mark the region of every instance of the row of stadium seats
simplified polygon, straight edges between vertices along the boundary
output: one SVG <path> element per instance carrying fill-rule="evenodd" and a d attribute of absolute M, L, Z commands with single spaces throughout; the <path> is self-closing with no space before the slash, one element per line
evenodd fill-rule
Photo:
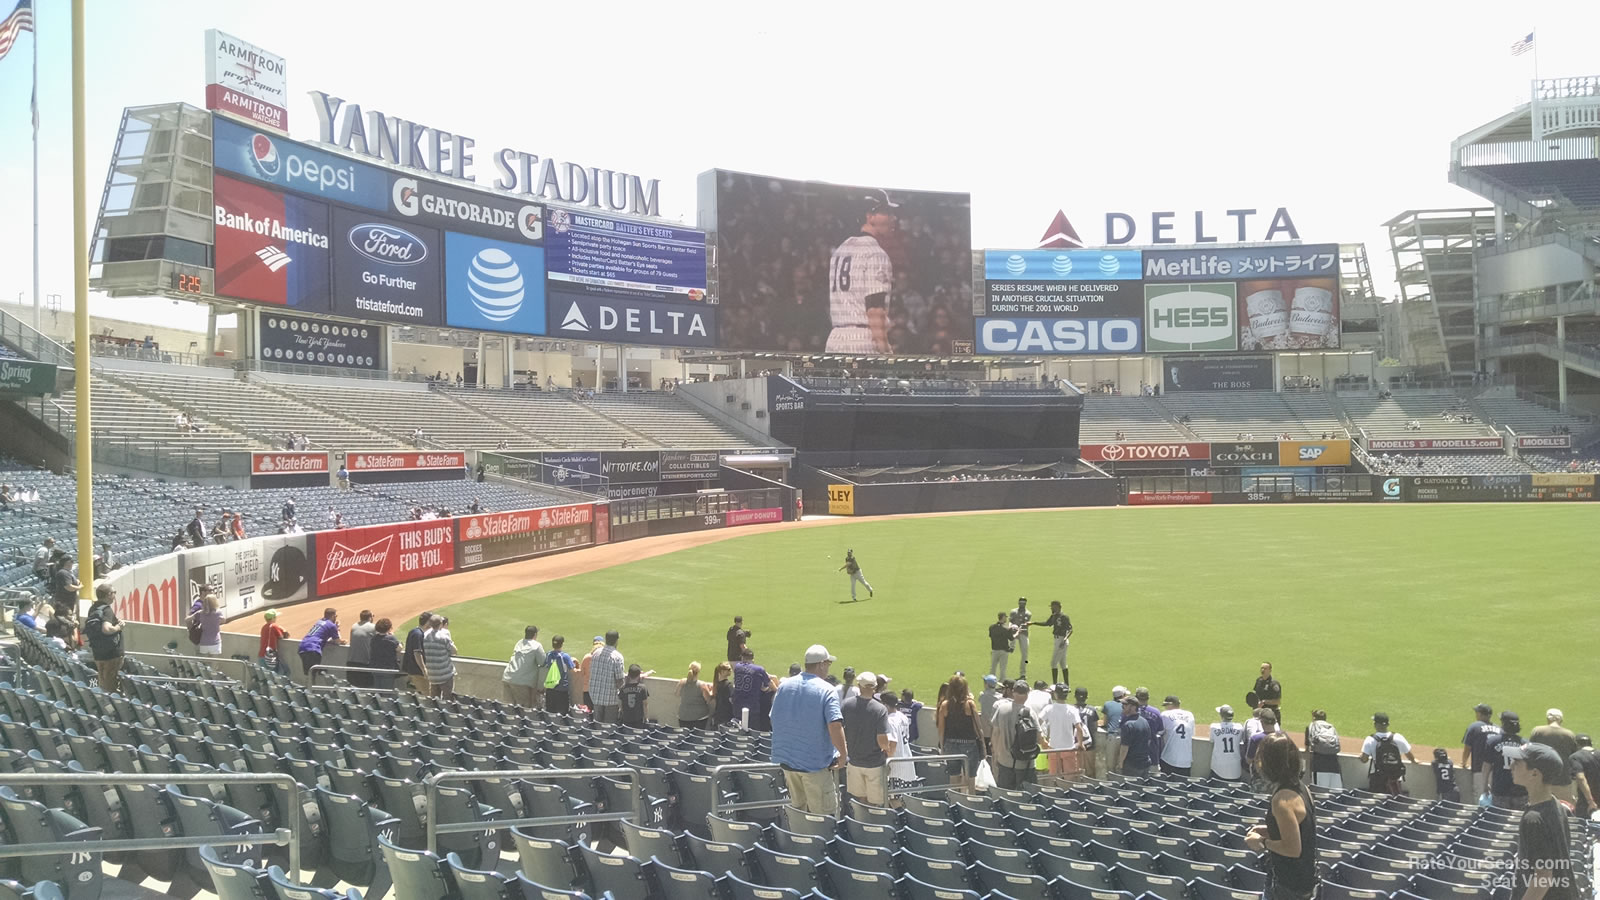
<path fill-rule="evenodd" d="M 1177 417 L 1188 416 L 1187 427 L 1204 441 L 1232 441 L 1244 434 L 1254 434 L 1256 440 L 1274 440 L 1279 433 L 1287 433 L 1291 439 L 1316 439 L 1327 433 L 1343 436 L 1346 432 L 1325 393 L 1289 394 L 1262 391 L 1258 392 L 1177 393 L 1164 396 L 1160 402 Z"/>
<path fill-rule="evenodd" d="M 316 884 L 340 882 L 382 897 L 391 884 L 399 899 L 611 895 L 618 900 L 837 897 L 853 900 L 1006 897 L 1034 900 L 1253 900 L 1265 884 L 1261 859 L 1243 846 L 1244 831 L 1261 820 L 1264 798 L 1241 785 L 1158 778 L 1121 779 L 977 794 L 948 791 L 902 797 L 899 809 L 846 800 L 838 818 L 783 807 L 783 783 L 766 773 L 738 771 L 719 800 L 774 803 L 735 818 L 713 815 L 708 765 L 769 759 L 763 735 L 609 726 L 466 698 L 447 703 L 401 695 L 310 692 L 267 674 L 253 691 L 221 681 L 185 685 L 138 679 L 132 697 L 102 692 L 84 664 L 25 634 L 10 682 L 0 685 L 0 771 L 144 771 L 152 783 L 109 791 L 41 789 L 0 797 L 11 840 L 91 840 L 87 835 L 240 835 L 299 818 L 303 866 L 320 873 Z M 1515 855 L 1515 812 L 1352 791 L 1318 791 L 1318 861 L 1324 896 L 1336 900 L 1505 900 L 1495 877 Z M 202 853 L 148 851 L 133 855 L 133 875 L 215 881 L 219 896 L 235 896 L 221 886 L 278 884 L 257 851 L 229 846 Z M 308 790 L 298 810 L 270 790 L 231 783 L 160 787 L 163 773 L 288 772 Z M 615 765 L 636 771 L 644 797 L 631 797 L 624 781 L 602 777 L 570 779 L 561 784 L 493 776 L 492 771 L 528 768 L 580 769 Z M 31 878 L 98 879 L 101 860 L 91 851 L 32 867 Z M 458 785 L 440 785 L 434 806 L 424 803 L 419 782 L 430 774 L 459 768 L 486 774 Z M 443 823 L 482 823 L 485 829 L 439 836 L 439 857 L 422 845 L 429 816 Z M 630 809 L 638 801 L 647 809 L 644 822 L 595 821 L 588 815 Z M 568 819 L 510 829 L 514 855 L 495 823 L 527 816 Z M 1574 829 L 1575 864 L 1588 877 L 1587 836 Z M 918 772 L 936 782 L 944 768 L 924 762 Z M 50 835 L 24 826 L 47 818 L 56 824 Z"/>
<path fill-rule="evenodd" d="M 1462 398 L 1450 391 L 1418 391 L 1397 393 L 1386 399 L 1371 397 L 1347 397 L 1341 399 L 1353 423 L 1374 437 L 1387 438 L 1453 438 L 1494 437 L 1496 432 L 1493 426 L 1481 419 L 1471 424 L 1447 421 L 1440 416 L 1446 412 L 1470 412 Z M 1406 430 L 1406 422 L 1415 421 L 1422 426 L 1420 430 Z"/>

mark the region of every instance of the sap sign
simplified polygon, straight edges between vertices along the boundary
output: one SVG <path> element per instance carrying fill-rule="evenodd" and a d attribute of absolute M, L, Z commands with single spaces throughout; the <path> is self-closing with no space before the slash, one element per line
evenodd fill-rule
<path fill-rule="evenodd" d="M 1236 350 L 1238 340 L 1235 326 L 1236 304 L 1236 286 L 1231 283 L 1145 285 L 1147 339 L 1145 348 L 1150 352 L 1225 351 Z"/>
<path fill-rule="evenodd" d="M 213 161 L 216 168 L 314 197 L 333 200 L 374 210 L 387 209 L 388 175 L 376 168 L 283 138 L 237 124 L 221 116 L 213 116 Z"/>
<path fill-rule="evenodd" d="M 1138 319 L 1042 319 L 982 318 L 978 321 L 978 354 L 1038 354 L 1067 355 L 1097 353 L 1136 353 L 1141 351 L 1141 329 Z"/>
<path fill-rule="evenodd" d="M 597 342 L 611 341 L 672 347 L 708 348 L 717 346 L 716 307 L 700 303 L 683 303 L 644 299 L 602 299 L 570 292 L 551 290 L 546 301 L 549 336 Z"/>
<path fill-rule="evenodd" d="M 449 326 L 526 334 L 544 334 L 546 321 L 544 248 L 451 232 L 445 232 L 446 321 Z"/>

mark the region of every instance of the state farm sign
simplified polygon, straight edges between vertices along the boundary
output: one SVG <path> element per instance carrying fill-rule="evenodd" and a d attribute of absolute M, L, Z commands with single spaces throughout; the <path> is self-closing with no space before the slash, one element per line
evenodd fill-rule
<path fill-rule="evenodd" d="M 502 513 L 469 516 L 458 518 L 460 540 L 475 540 L 517 535 L 552 528 L 589 524 L 592 519 L 592 503 L 572 505 Z"/>
<path fill-rule="evenodd" d="M 251 474 L 284 474 L 325 473 L 329 471 L 329 453 L 324 452 L 252 452 Z"/>
<path fill-rule="evenodd" d="M 466 464 L 464 452 L 409 452 L 353 452 L 348 454 L 346 460 L 347 467 L 353 472 L 368 471 L 418 470 L 424 469 L 463 468 Z"/>
<path fill-rule="evenodd" d="M 1369 451 L 1414 450 L 1497 450 L 1503 448 L 1503 439 L 1499 437 L 1473 437 L 1469 438 L 1437 439 L 1370 439 L 1366 445 Z"/>
<path fill-rule="evenodd" d="M 317 565 L 317 596 L 325 596 L 404 582 L 454 571 L 454 525 L 448 520 L 427 521 L 318 532 L 314 536 Z"/>
<path fill-rule="evenodd" d="M 1082 445 L 1080 455 L 1083 460 L 1101 462 L 1172 461 L 1204 461 L 1210 459 L 1210 444 L 1203 442 L 1177 442 L 1173 443 L 1134 443 L 1088 444 Z"/>

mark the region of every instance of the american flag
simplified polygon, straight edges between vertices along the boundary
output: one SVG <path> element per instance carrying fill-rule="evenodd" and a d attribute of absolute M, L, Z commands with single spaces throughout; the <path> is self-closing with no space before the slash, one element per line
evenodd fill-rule
<path fill-rule="evenodd" d="M 1511 51 L 1513 56 L 1519 56 L 1533 48 L 1535 39 L 1535 34 L 1530 32 L 1523 38 L 1515 42 L 1511 46 Z"/>
<path fill-rule="evenodd" d="M 25 31 L 32 32 L 34 27 L 32 0 L 19 0 L 16 7 L 0 25 L 0 60 L 7 55 L 20 34 Z"/>

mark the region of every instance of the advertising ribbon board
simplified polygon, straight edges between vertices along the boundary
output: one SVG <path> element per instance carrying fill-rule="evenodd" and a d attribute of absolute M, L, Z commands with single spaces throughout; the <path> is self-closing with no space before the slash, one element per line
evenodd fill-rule
<path fill-rule="evenodd" d="M 1279 457 L 1278 444 L 1274 441 L 1258 441 L 1256 442 L 1211 442 L 1210 447 L 1210 458 L 1213 464 L 1221 466 L 1271 466 L 1277 464 Z"/>
<path fill-rule="evenodd" d="M 1503 437 L 1480 437 L 1441 439 L 1372 439 L 1367 442 L 1367 450 L 1372 451 L 1417 450 L 1495 450 L 1502 449 L 1504 445 Z"/>
<path fill-rule="evenodd" d="M 783 518 L 783 510 L 779 508 L 765 508 L 752 510 L 731 510 L 726 513 L 725 522 L 726 527 L 735 527 L 745 525 L 782 522 Z"/>
<path fill-rule="evenodd" d="M 715 450 L 694 451 L 665 450 L 660 452 L 660 480 L 665 481 L 694 480 L 712 480 L 718 478 L 720 473 L 720 461 L 719 452 Z"/>
<path fill-rule="evenodd" d="M 461 452 L 376 451 L 372 452 L 350 452 L 346 458 L 346 465 L 351 472 L 441 469 L 459 469 L 465 466 L 465 454 Z"/>
<path fill-rule="evenodd" d="M 1532 435 L 1530 436 L 1517 436 L 1516 441 L 1516 447 L 1520 449 L 1566 449 L 1571 447 L 1572 439 L 1570 435 Z"/>
<path fill-rule="evenodd" d="M 1177 462 L 1202 461 L 1210 459 L 1211 445 L 1203 442 L 1173 442 L 1169 443 L 1136 443 L 1084 444 L 1080 449 L 1080 458 L 1087 461 L 1102 462 L 1173 461 Z"/>
<path fill-rule="evenodd" d="M 438 519 L 322 532 L 314 534 L 316 595 L 322 597 L 410 581 L 453 571 L 455 564 L 454 540 L 455 526 L 451 520 Z"/>
<path fill-rule="evenodd" d="M 604 451 L 601 455 L 601 472 L 612 484 L 646 482 L 654 482 L 659 480 L 658 475 L 662 455 L 656 451 L 626 451 Z"/>
<path fill-rule="evenodd" d="M 185 580 L 182 609 L 185 614 L 208 591 L 214 591 L 222 602 L 221 610 L 225 619 L 231 619 L 264 607 L 293 603 L 311 598 L 312 578 L 310 563 L 311 535 L 301 534 L 263 537 L 185 550 L 181 555 Z"/>
<path fill-rule="evenodd" d="M 1212 494 L 1208 492 L 1165 492 L 1161 493 L 1129 493 L 1128 498 L 1129 505 L 1208 505 L 1212 503 Z"/>
<path fill-rule="evenodd" d="M 180 553 L 170 553 L 111 571 L 101 582 L 111 585 L 116 595 L 114 608 L 118 616 L 124 620 L 165 625 L 179 625 L 187 615 L 187 605 L 180 610 L 181 578 Z"/>
<path fill-rule="evenodd" d="M 0 360 L 0 393 L 34 396 L 42 396 L 56 392 L 58 370 L 54 364 L 7 358 Z"/>
<path fill-rule="evenodd" d="M 827 489 L 828 497 L 828 514 L 833 515 L 854 515 L 854 506 L 855 486 L 843 484 L 830 484 Z"/>
<path fill-rule="evenodd" d="M 1350 441 L 1346 439 L 1331 439 L 1324 441 L 1282 441 L 1278 443 L 1280 466 L 1347 466 L 1351 464 L 1351 454 Z"/>
<path fill-rule="evenodd" d="M 457 534 L 456 550 L 458 569 L 467 569 L 589 545 L 594 542 L 592 503 L 570 505 L 461 517 L 456 518 Z"/>
<path fill-rule="evenodd" d="M 329 472 L 329 454 L 325 451 L 258 451 L 251 453 L 251 474 L 256 475 L 324 473 Z"/>

